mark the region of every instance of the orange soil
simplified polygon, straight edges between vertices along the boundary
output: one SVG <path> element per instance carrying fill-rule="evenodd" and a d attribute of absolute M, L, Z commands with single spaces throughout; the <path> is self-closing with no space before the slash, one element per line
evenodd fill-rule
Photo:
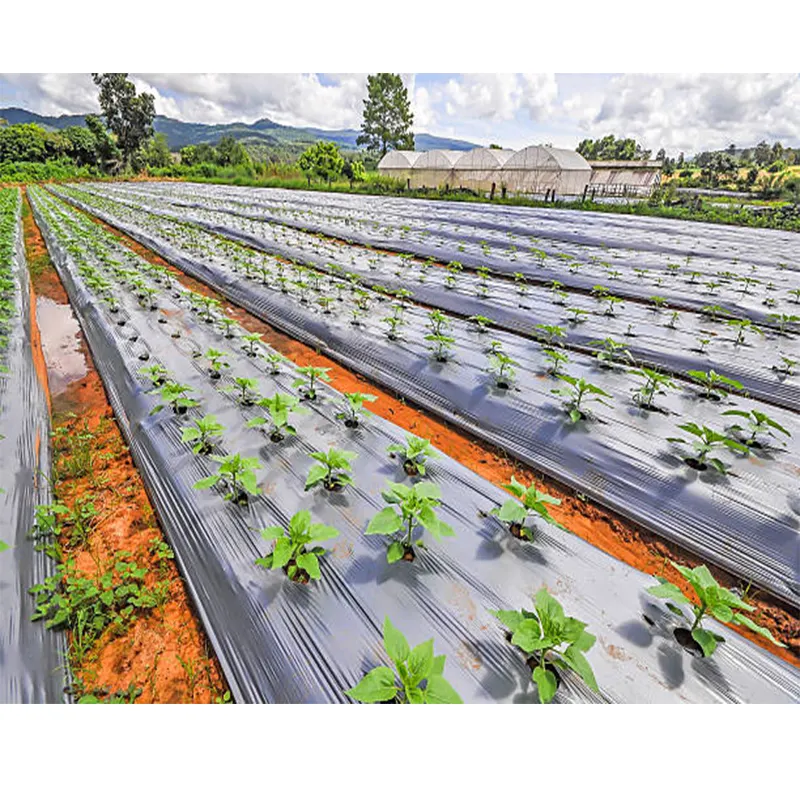
<path fill-rule="evenodd" d="M 251 332 L 263 333 L 263 340 L 295 363 L 330 368 L 331 386 L 342 392 L 357 392 L 373 394 L 378 398 L 370 407 L 371 411 L 420 437 L 429 439 L 434 446 L 487 480 L 498 485 L 508 483 L 512 475 L 527 485 L 535 481 L 538 487 L 561 500 L 561 506 L 552 509 L 552 516 L 576 535 L 614 557 L 643 572 L 666 577 L 692 596 L 691 587 L 670 564 L 670 560 L 693 567 L 703 563 L 691 553 L 642 529 L 611 511 L 579 498 L 573 490 L 516 461 L 497 448 L 492 447 L 415 407 L 407 400 L 394 396 L 311 348 L 285 335 L 239 307 L 233 305 L 211 288 L 181 272 L 159 256 L 123 233 L 90 214 L 84 214 L 115 236 L 127 246 L 152 263 L 167 267 L 186 288 L 217 299 L 222 303 L 225 313 Z M 785 650 L 740 627 L 734 629 L 755 643 L 800 668 L 800 616 L 781 600 L 756 591 L 749 601 L 756 607 L 753 618 L 771 631 L 776 638 L 787 646 Z M 717 580 L 727 587 L 741 586 L 740 581 L 722 569 L 709 567 Z"/>
<path fill-rule="evenodd" d="M 226 690 L 220 669 L 209 652 L 208 644 L 192 609 L 182 581 L 173 561 L 156 559 L 152 545 L 165 541 L 141 480 L 114 417 L 82 334 L 81 347 L 89 369 L 88 375 L 70 385 L 53 403 L 53 488 L 59 502 L 72 509 L 78 499 L 91 500 L 97 510 L 86 545 L 69 547 L 71 526 L 65 524 L 61 541 L 66 558 L 74 558 L 78 569 L 86 575 L 98 575 L 112 567 L 120 550 L 131 553 L 138 566 L 149 569 L 144 583 L 150 588 L 159 581 L 169 581 L 169 597 L 161 608 L 139 612 L 122 633 L 106 630 L 80 663 L 71 662 L 76 683 L 89 693 L 125 690 L 132 684 L 142 691 L 136 703 L 208 703 L 223 697 Z M 59 303 L 68 304 L 68 297 L 49 259 L 45 245 L 25 197 L 24 236 L 35 291 Z M 76 456 L 77 437 L 91 433 L 91 467 L 86 474 L 70 477 L 69 461 Z M 37 343 L 37 372 L 46 365 Z M 35 326 L 35 344 L 40 338 Z"/>

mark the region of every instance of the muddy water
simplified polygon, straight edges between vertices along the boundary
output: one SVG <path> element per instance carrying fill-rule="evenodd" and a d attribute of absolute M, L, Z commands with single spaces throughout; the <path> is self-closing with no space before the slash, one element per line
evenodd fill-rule
<path fill-rule="evenodd" d="M 80 328 L 69 306 L 61 304 L 48 297 L 38 296 L 36 300 L 36 312 L 47 369 L 48 380 L 51 397 L 55 397 L 62 393 L 71 383 L 86 376 L 88 371 L 86 360 L 80 348 Z"/>

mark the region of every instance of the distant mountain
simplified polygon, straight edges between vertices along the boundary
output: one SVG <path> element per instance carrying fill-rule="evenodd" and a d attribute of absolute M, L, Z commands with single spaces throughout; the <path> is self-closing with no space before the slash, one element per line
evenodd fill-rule
<path fill-rule="evenodd" d="M 357 150 L 356 139 L 360 132 L 353 130 L 340 130 L 330 131 L 314 128 L 298 128 L 281 125 L 265 118 L 251 124 L 240 122 L 213 125 L 185 122 L 158 115 L 153 122 L 156 132 L 165 134 L 173 151 L 188 145 L 204 143 L 214 144 L 224 135 L 231 136 L 258 151 L 273 151 L 295 156 L 317 140 L 333 141 L 345 150 Z M 75 125 L 84 125 L 85 115 L 44 116 L 18 108 L 0 108 L 0 116 L 10 124 L 35 123 L 49 130 L 56 130 Z M 479 146 L 462 140 L 449 139 L 422 133 L 415 136 L 416 150 L 442 149 L 469 150 Z"/>

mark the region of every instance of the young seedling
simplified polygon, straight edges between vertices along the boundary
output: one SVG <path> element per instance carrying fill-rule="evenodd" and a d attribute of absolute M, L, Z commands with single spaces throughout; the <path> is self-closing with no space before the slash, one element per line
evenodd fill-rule
<path fill-rule="evenodd" d="M 217 442 L 216 441 L 224 431 L 224 426 L 218 423 L 214 415 L 207 415 L 198 419 L 192 424 L 182 429 L 182 443 L 193 443 L 192 448 L 193 453 L 197 455 L 207 455 L 212 451 Z"/>
<path fill-rule="evenodd" d="M 503 487 L 512 493 L 519 500 L 509 499 L 501 506 L 493 509 L 491 513 L 497 515 L 500 520 L 508 524 L 511 534 L 517 538 L 533 541 L 534 537 L 534 529 L 526 524 L 529 517 L 535 516 L 563 529 L 565 528 L 551 516 L 547 505 L 558 506 L 562 504 L 560 500 L 537 490 L 533 484 L 527 487 L 521 483 L 512 475 L 510 484 L 504 484 Z"/>
<path fill-rule="evenodd" d="M 491 319 L 481 315 L 474 315 L 469 318 L 469 321 L 475 323 L 478 333 L 486 333 L 491 326 L 495 324 Z"/>
<path fill-rule="evenodd" d="M 649 300 L 655 311 L 659 311 L 667 306 L 667 302 L 666 298 L 656 295 L 650 297 Z"/>
<path fill-rule="evenodd" d="M 160 387 L 165 383 L 169 374 L 166 368 L 160 364 L 153 364 L 153 365 L 146 367 L 140 369 L 138 373 L 148 378 L 154 387 Z"/>
<path fill-rule="evenodd" d="M 307 366 L 303 367 L 298 367 L 296 371 L 304 377 L 296 379 L 292 385 L 294 389 L 298 387 L 306 400 L 314 400 L 317 396 L 316 385 L 318 381 L 330 381 L 329 373 L 331 368 L 327 368 L 312 366 Z"/>
<path fill-rule="evenodd" d="M 193 488 L 200 490 L 211 488 L 221 482 L 229 489 L 223 498 L 230 501 L 238 505 L 246 505 L 248 501 L 248 496 L 257 496 L 261 491 L 258 486 L 255 470 L 262 467 L 258 459 L 244 457 L 239 454 L 234 454 L 227 456 L 213 456 L 209 457 L 220 464 L 217 474 L 212 475 L 195 483 Z"/>
<path fill-rule="evenodd" d="M 697 601 L 690 600 L 681 589 L 663 577 L 655 576 L 659 584 L 647 590 L 651 595 L 664 600 L 670 611 L 683 619 L 691 622 L 691 628 L 677 628 L 674 633 L 676 640 L 684 647 L 704 657 L 712 657 L 719 643 L 726 641 L 723 637 L 705 629 L 700 625 L 707 613 L 723 623 L 739 625 L 764 637 L 778 647 L 786 647 L 776 640 L 768 629 L 758 625 L 740 612 L 753 612 L 755 608 L 718 583 L 704 564 L 692 569 L 671 561 L 672 566 L 689 582 L 697 596 Z M 694 617 L 692 621 L 680 606 L 690 606 Z"/>
<path fill-rule="evenodd" d="M 387 548 L 387 561 L 392 564 L 400 560 L 413 561 L 415 557 L 414 544 L 426 549 L 420 537 L 414 542 L 414 534 L 419 526 L 430 532 L 437 541 L 455 535 L 453 528 L 438 518 L 434 509 L 440 505 L 441 491 L 438 486 L 430 482 L 421 482 L 409 487 L 403 484 L 387 481 L 387 488 L 382 491 L 382 496 L 388 505 L 371 520 L 365 532 L 369 535 L 388 535 L 394 537 Z M 400 513 L 392 507 L 396 505 Z"/>
<path fill-rule="evenodd" d="M 270 366 L 269 372 L 272 376 L 280 373 L 280 364 L 289 360 L 281 354 L 276 352 L 268 352 L 263 356 Z"/>
<path fill-rule="evenodd" d="M 680 312 L 674 311 L 670 316 L 668 321 L 664 325 L 672 329 L 676 329 L 678 325 L 678 321 L 680 317 Z"/>
<path fill-rule="evenodd" d="M 729 467 L 716 457 L 709 457 L 710 453 L 720 447 L 726 447 L 737 452 L 746 454 L 749 450 L 745 445 L 725 435 L 703 425 L 699 425 L 693 422 L 690 422 L 677 426 L 683 430 L 695 438 L 689 441 L 680 437 L 667 437 L 668 442 L 691 445 L 694 451 L 694 455 L 684 457 L 684 462 L 695 470 L 702 471 L 706 470 L 709 464 L 718 472 L 723 475 L 728 474 Z"/>
<path fill-rule="evenodd" d="M 713 369 L 706 372 L 695 370 L 690 370 L 686 374 L 702 386 L 703 392 L 702 396 L 707 399 L 718 401 L 727 397 L 728 393 L 724 387 L 729 387 L 735 390 L 741 391 L 744 387 L 739 382 L 717 373 Z"/>
<path fill-rule="evenodd" d="M 534 598 L 534 611 L 501 610 L 492 612 L 511 633 L 511 642 L 529 655 L 528 666 L 532 668 L 532 678 L 537 687 L 540 703 L 549 703 L 556 694 L 559 683 L 556 667 L 573 672 L 594 692 L 600 692 L 594 674 L 584 654 L 590 650 L 597 638 L 586 631 L 586 623 L 565 615 L 562 605 L 543 587 Z"/>
<path fill-rule="evenodd" d="M 770 313 L 767 318 L 770 322 L 777 323 L 779 335 L 785 336 L 788 325 L 796 325 L 800 324 L 800 315 L 791 315 L 783 313 Z"/>
<path fill-rule="evenodd" d="M 446 656 L 434 656 L 433 638 L 411 649 L 403 634 L 391 624 L 387 616 L 384 622 L 383 638 L 385 651 L 394 664 L 397 675 L 390 667 L 380 666 L 373 669 L 353 688 L 345 691 L 346 695 L 362 703 L 382 703 L 389 702 L 415 704 L 461 704 L 462 700 L 443 676 Z"/>
<path fill-rule="evenodd" d="M 431 445 L 429 440 L 406 434 L 406 445 L 398 444 L 390 445 L 387 449 L 388 454 L 400 454 L 403 458 L 403 469 L 408 476 L 424 476 L 426 472 L 426 465 L 428 458 L 437 458 L 437 453 Z"/>
<path fill-rule="evenodd" d="M 230 365 L 227 359 L 228 353 L 211 348 L 203 355 L 208 360 L 210 365 L 209 370 L 209 375 L 213 381 L 221 378 L 223 369 L 227 369 Z"/>
<path fill-rule="evenodd" d="M 359 426 L 362 416 L 373 413 L 364 408 L 364 402 L 372 403 L 376 401 L 377 397 L 373 395 L 354 392 L 356 393 L 345 393 L 346 405 L 344 410 L 336 414 L 337 418 L 343 420 L 346 427 L 351 428 L 356 428 Z"/>
<path fill-rule="evenodd" d="M 382 318 L 382 322 L 386 324 L 388 329 L 386 334 L 388 339 L 392 341 L 395 341 L 399 339 L 399 330 L 401 326 L 405 324 L 404 320 L 400 317 L 392 315 Z"/>
<path fill-rule="evenodd" d="M 729 426 L 729 430 L 733 431 L 743 444 L 749 448 L 766 448 L 767 443 L 759 441 L 758 437 L 765 434 L 774 439 L 779 439 L 773 431 L 777 431 L 790 438 L 792 434 L 785 428 L 766 414 L 754 408 L 749 411 L 734 409 L 723 412 L 722 416 L 732 416 L 741 418 L 747 422 L 744 424 L 736 423 Z"/>
<path fill-rule="evenodd" d="M 558 346 L 561 339 L 565 339 L 567 335 L 566 331 L 561 326 L 546 324 L 538 324 L 534 327 L 542 333 L 542 337 L 546 344 L 551 347 L 554 345 Z"/>
<path fill-rule="evenodd" d="M 499 340 L 491 340 L 488 348 L 486 351 L 487 355 L 494 356 L 498 355 L 499 353 L 503 352 L 503 342 Z"/>
<path fill-rule="evenodd" d="M 632 371 L 630 374 L 643 378 L 644 383 L 634 390 L 633 397 L 634 402 L 641 408 L 653 410 L 659 410 L 654 404 L 654 398 L 656 394 L 664 394 L 665 388 L 674 388 L 675 384 L 670 377 L 650 368 L 642 367 L 641 369 Z"/>
<path fill-rule="evenodd" d="M 350 474 L 352 470 L 351 462 L 358 456 L 353 452 L 330 448 L 328 452 L 316 452 L 309 455 L 319 463 L 312 466 L 308 474 L 305 485 L 306 492 L 321 483 L 327 491 L 341 491 L 345 486 L 354 484 Z"/>
<path fill-rule="evenodd" d="M 588 343 L 590 346 L 603 347 L 595 352 L 595 356 L 602 367 L 609 368 L 614 368 L 619 360 L 622 358 L 629 363 L 633 363 L 633 357 L 627 349 L 624 344 L 618 342 L 610 337 L 600 340 L 594 340 Z"/>
<path fill-rule="evenodd" d="M 245 343 L 243 346 L 243 351 L 250 357 L 256 357 L 260 351 L 257 346 L 260 342 L 262 338 L 262 334 L 258 333 L 254 333 L 250 334 L 246 334 L 241 337 Z"/>
<path fill-rule="evenodd" d="M 746 333 L 751 331 L 763 335 L 763 331 L 750 320 L 745 318 L 743 319 L 736 319 L 727 321 L 727 325 L 736 329 L 737 335 L 733 345 L 738 346 L 744 343 Z"/>
<path fill-rule="evenodd" d="M 772 370 L 780 374 L 789 375 L 794 375 L 794 368 L 800 363 L 799 361 L 779 353 L 780 363 L 772 366 Z"/>
<path fill-rule="evenodd" d="M 153 394 L 156 393 L 160 394 L 162 402 L 151 411 L 151 415 L 157 413 L 169 404 L 173 411 L 176 415 L 182 415 L 186 413 L 189 408 L 199 406 L 199 402 L 188 396 L 193 387 L 171 381 L 167 381 L 149 393 Z"/>
<path fill-rule="evenodd" d="M 605 295 L 602 299 L 607 304 L 603 315 L 612 317 L 616 316 L 616 306 L 625 303 L 621 298 L 611 295 Z"/>
<path fill-rule="evenodd" d="M 234 395 L 237 402 L 243 406 L 248 407 L 253 405 L 258 397 L 258 383 L 256 379 L 243 377 L 234 377 L 233 380 L 235 386 L 225 390 Z"/>
<path fill-rule="evenodd" d="M 560 389 L 551 389 L 552 393 L 565 398 L 564 406 L 572 422 L 575 423 L 582 419 L 588 419 L 590 415 L 589 411 L 583 407 L 584 399 L 587 402 L 594 401 L 606 406 L 611 407 L 609 403 L 605 402 L 602 398 L 611 396 L 610 394 L 582 378 L 578 378 L 560 373 L 557 377 L 569 385 Z"/>
<path fill-rule="evenodd" d="M 569 321 L 571 324 L 576 325 L 581 323 L 585 321 L 584 317 L 588 316 L 589 312 L 586 310 L 579 307 L 571 307 L 567 309 L 570 315 Z"/>
<path fill-rule="evenodd" d="M 311 511 L 301 510 L 292 517 L 286 530 L 279 526 L 271 526 L 261 530 L 261 535 L 267 542 L 274 542 L 273 551 L 265 557 L 256 559 L 255 564 L 268 569 L 283 569 L 291 581 L 306 584 L 312 579 L 317 580 L 321 578 L 319 559 L 326 551 L 322 546 L 314 546 L 307 550 L 307 546 L 334 538 L 339 535 L 339 531 L 333 527 L 318 523 L 312 523 Z"/>
<path fill-rule="evenodd" d="M 509 389 L 512 385 L 516 374 L 514 367 L 519 365 L 519 363 L 504 353 L 501 352 L 496 355 L 489 357 L 489 372 L 494 376 L 495 384 L 499 389 Z"/>
<path fill-rule="evenodd" d="M 542 352 L 548 364 L 546 372 L 553 376 L 559 376 L 561 373 L 561 365 L 569 362 L 569 356 L 563 351 L 552 349 L 543 349 Z"/>
<path fill-rule="evenodd" d="M 277 443 L 283 441 L 286 435 L 296 435 L 296 429 L 289 422 L 289 414 L 294 413 L 303 414 L 308 412 L 300 406 L 300 402 L 296 397 L 278 392 L 273 396 L 259 400 L 257 404 L 268 412 L 269 419 L 262 416 L 252 418 L 245 425 L 249 428 L 257 428 L 270 423 L 269 437 L 272 442 Z"/>
<path fill-rule="evenodd" d="M 529 288 L 527 284 L 527 280 L 525 274 L 518 272 L 513 275 L 516 287 L 517 293 L 521 296 L 525 296 L 528 292 Z"/>
<path fill-rule="evenodd" d="M 434 335 L 442 335 L 446 330 L 450 328 L 450 321 L 448 317 L 438 310 L 434 309 L 428 313 L 429 328 Z"/>
<path fill-rule="evenodd" d="M 432 357 L 437 361 L 443 363 L 448 361 L 452 355 L 452 350 L 451 345 L 456 341 L 453 337 L 442 334 L 432 334 L 425 335 L 425 340 L 431 342 L 428 348 L 431 352 Z"/>

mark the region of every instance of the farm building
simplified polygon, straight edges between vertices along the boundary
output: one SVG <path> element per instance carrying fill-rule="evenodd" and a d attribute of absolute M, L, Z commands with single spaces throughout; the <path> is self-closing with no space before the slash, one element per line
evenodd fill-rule
<path fill-rule="evenodd" d="M 462 187 L 489 193 L 494 183 L 496 191 L 504 189 L 511 194 L 539 194 L 554 193 L 559 196 L 581 195 L 591 181 L 591 167 L 583 157 L 574 151 L 542 146 L 531 146 L 518 151 L 479 148 L 469 151 L 434 150 L 421 153 L 412 153 L 408 151 L 393 151 L 387 154 L 377 166 L 381 174 L 406 180 L 410 188 Z"/>
<path fill-rule="evenodd" d="M 649 196 L 654 188 L 660 184 L 662 161 L 594 161 L 590 162 L 592 170 L 590 189 L 593 193 L 602 196 L 629 196 L 634 195 Z"/>
<path fill-rule="evenodd" d="M 501 188 L 501 182 L 498 172 L 516 151 L 491 148 L 477 148 L 462 154 L 455 164 L 453 183 L 460 188 L 465 188 L 480 192 L 491 192 L 493 188 L 499 192 Z"/>
<path fill-rule="evenodd" d="M 397 150 L 391 150 L 382 158 L 378 166 L 380 174 L 406 182 L 411 176 L 411 171 L 415 163 L 423 154 L 421 151 Z"/>
<path fill-rule="evenodd" d="M 580 154 L 571 150 L 540 146 L 529 146 L 517 152 L 507 160 L 500 171 L 501 180 L 510 194 L 543 194 L 555 192 L 558 196 L 569 195 L 581 195 L 591 179 L 592 170 L 590 165 Z"/>

